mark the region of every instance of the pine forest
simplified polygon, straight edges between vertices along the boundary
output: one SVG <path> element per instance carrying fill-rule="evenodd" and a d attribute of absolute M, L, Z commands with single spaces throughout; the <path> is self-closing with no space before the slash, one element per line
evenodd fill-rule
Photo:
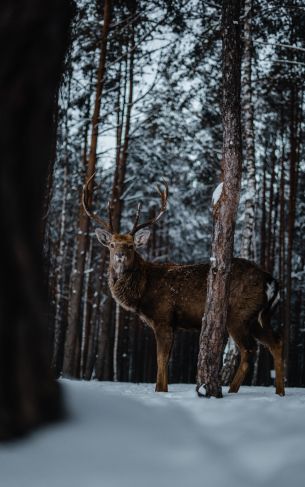
<path fill-rule="evenodd" d="M 64 71 L 57 94 L 55 165 L 49 170 L 44 207 L 44 255 L 47 278 L 49 307 L 49 340 L 52 345 L 52 367 L 56 375 L 88 380 L 139 382 L 156 382 L 156 346 L 153 331 L 133 313 L 122 308 L 112 298 L 108 284 L 109 251 L 95 237 L 96 223 L 83 209 L 83 187 L 87 183 L 89 204 L 94 216 L 107 220 L 107 205 L 111 209 L 113 232 L 124 235 L 131 230 L 136 216 L 138 203 L 142 203 L 141 220 L 153 219 L 158 214 L 160 203 L 156 187 L 168 183 L 168 210 L 152 228 L 148 245 L 139 251 L 145 259 L 156 263 L 171 262 L 187 264 L 209 261 L 213 228 L 212 196 L 216 198 L 222 179 L 222 43 L 222 2 L 199 0 L 125 0 L 77 0 L 72 25 L 70 45 L 65 57 Z M 241 63 L 240 86 L 242 153 L 241 192 L 236 221 L 234 255 L 253 261 L 276 278 L 280 289 L 280 302 L 273 317 L 272 328 L 282 330 L 284 338 L 286 385 L 305 387 L 305 248 L 303 241 L 305 222 L 305 154 L 302 142 L 304 134 L 305 8 L 302 0 L 244 0 L 239 18 Z M 177 330 L 169 365 L 169 382 L 195 383 L 200 332 Z M 270 386 L 274 379 L 274 363 L 268 350 L 260 344 L 250 364 L 244 384 Z M 233 340 L 229 339 L 224 353 L 223 382 L 227 382 L 239 354 Z"/>

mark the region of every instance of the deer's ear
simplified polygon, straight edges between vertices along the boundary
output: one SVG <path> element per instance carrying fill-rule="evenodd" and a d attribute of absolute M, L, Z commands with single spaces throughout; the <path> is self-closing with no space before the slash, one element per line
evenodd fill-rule
<path fill-rule="evenodd" d="M 141 247 L 147 244 L 148 240 L 150 236 L 150 231 L 147 229 L 142 229 L 137 232 L 134 237 L 134 242 L 136 247 Z"/>
<path fill-rule="evenodd" d="M 97 228 L 95 231 L 97 237 L 99 241 L 102 245 L 107 246 L 109 245 L 112 237 L 111 233 L 104 229 Z"/>

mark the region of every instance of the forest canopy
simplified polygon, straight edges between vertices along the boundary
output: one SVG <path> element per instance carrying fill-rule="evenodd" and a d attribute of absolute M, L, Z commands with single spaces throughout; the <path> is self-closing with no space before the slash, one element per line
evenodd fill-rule
<path fill-rule="evenodd" d="M 154 188 L 163 178 L 170 183 L 169 210 L 154 229 L 149 245 L 143 254 L 151 261 L 189 263 L 209 260 L 212 229 L 211 201 L 213 192 L 221 181 L 222 128 L 221 123 L 221 1 L 184 1 L 103 1 L 77 0 L 72 30 L 72 43 L 66 56 L 64 74 L 58 96 L 56 160 L 49 179 L 44 251 L 47 262 L 53 353 L 52 365 L 57 373 L 80 378 L 133 381 L 154 381 L 156 367 L 153 336 L 149 329 L 138 325 L 138 317 L 116 307 L 107 285 L 108 256 L 95 237 L 95 227 L 84 214 L 81 202 L 82 189 L 87 177 L 96 172 L 92 204 L 100 216 L 106 217 L 108 199 L 111 203 L 116 232 L 127 232 L 131 228 L 138 201 L 143 200 L 143 218 L 152 218 L 157 210 L 158 196 Z M 243 155 L 242 189 L 235 238 L 235 254 L 255 261 L 279 280 L 281 288 L 281 302 L 274 320 L 274 326 L 285 328 L 287 379 L 290 386 L 305 386 L 304 282 L 305 252 L 302 242 L 305 220 L 304 177 L 305 167 L 302 140 L 304 128 L 305 8 L 301 1 L 245 1 L 240 23 L 241 33 L 241 88 Z M 198 334 L 179 332 L 170 363 L 170 377 L 172 381 L 194 382 L 198 349 Z M 267 352 L 261 348 L 247 379 L 253 385 L 270 385 L 272 362 Z"/>

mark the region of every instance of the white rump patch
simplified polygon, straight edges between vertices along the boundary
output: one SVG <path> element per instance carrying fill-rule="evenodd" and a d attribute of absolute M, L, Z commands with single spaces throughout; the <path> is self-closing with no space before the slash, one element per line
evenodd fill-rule
<path fill-rule="evenodd" d="M 218 202 L 221 196 L 223 188 L 223 182 L 221 182 L 216 188 L 213 193 L 212 198 L 212 203 L 214 207 Z"/>
<path fill-rule="evenodd" d="M 266 293 L 268 301 L 268 302 L 273 298 L 275 290 L 275 283 L 273 280 L 271 283 L 267 283 L 267 288 Z"/>

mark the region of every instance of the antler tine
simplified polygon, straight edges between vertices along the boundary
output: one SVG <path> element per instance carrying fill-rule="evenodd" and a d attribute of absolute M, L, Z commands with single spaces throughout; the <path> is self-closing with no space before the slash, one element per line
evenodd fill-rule
<path fill-rule="evenodd" d="M 95 176 L 95 172 L 94 172 L 87 181 L 85 185 L 83 186 L 82 199 L 82 204 L 85 212 L 88 217 L 93 220 L 97 222 L 99 225 L 107 230 L 112 232 L 112 227 L 104 220 L 99 217 L 96 213 L 91 211 L 88 207 L 88 196 L 89 190 L 88 188 L 90 183 L 94 177 Z"/>
<path fill-rule="evenodd" d="M 162 206 L 166 206 L 168 197 L 168 183 L 163 179 L 162 181 L 165 187 L 165 190 L 163 191 L 162 192 L 159 186 L 156 186 L 158 192 L 161 198 L 161 200 Z"/>
<path fill-rule="evenodd" d="M 139 203 L 135 221 L 133 228 L 130 234 L 133 235 L 138 231 L 141 229 L 154 224 L 159 220 L 166 210 L 167 209 L 168 193 L 168 183 L 163 179 L 163 183 L 165 187 L 165 189 L 163 192 L 157 185 L 157 190 L 160 196 L 161 200 L 161 206 L 159 214 L 155 217 L 139 225 L 138 226 L 139 214 L 140 216 L 141 203 Z"/>
<path fill-rule="evenodd" d="M 136 231 L 136 230 L 138 223 L 142 206 L 142 202 L 140 201 L 137 206 L 137 209 L 135 219 L 132 230 L 131 230 L 130 234 L 133 235 Z"/>

